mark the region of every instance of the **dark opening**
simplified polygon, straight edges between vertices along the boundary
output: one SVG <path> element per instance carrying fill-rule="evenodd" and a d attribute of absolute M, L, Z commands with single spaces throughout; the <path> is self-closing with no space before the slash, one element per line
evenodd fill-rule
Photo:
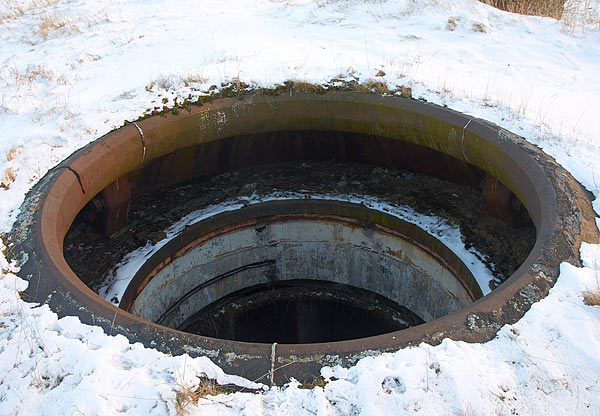
<path fill-rule="evenodd" d="M 145 245 L 148 240 L 155 242 L 164 238 L 164 230 L 193 210 L 255 192 L 261 196 L 272 191 L 292 192 L 302 190 L 319 193 L 336 192 L 359 195 L 369 194 L 394 205 L 407 205 L 418 212 L 440 216 L 458 224 L 467 241 L 467 248 L 473 247 L 485 255 L 484 260 L 498 277 L 500 283 L 513 273 L 527 256 L 535 242 L 535 230 L 523 205 L 517 203 L 514 212 L 519 228 L 507 227 L 488 214 L 481 192 L 486 173 L 480 169 L 440 152 L 405 141 L 370 135 L 336 131 L 278 131 L 236 136 L 179 150 L 158 158 L 127 175 L 131 193 L 128 225 L 111 236 L 103 235 L 101 227 L 95 223 L 90 226 L 85 208 L 75 220 L 64 240 L 64 255 L 67 262 L 84 283 L 96 291 L 102 286 L 110 270 L 125 254 Z M 91 201 L 86 208 L 94 208 Z"/>
<path fill-rule="evenodd" d="M 329 342 L 361 338 L 390 332 L 421 324 L 423 320 L 407 308 L 374 293 L 348 285 L 330 282 L 303 280 L 294 280 L 263 285 L 258 285 L 235 292 L 207 306 L 187 320 L 178 329 L 188 332 L 210 337 L 248 342 L 281 343 L 302 343 Z"/>
<path fill-rule="evenodd" d="M 511 227 L 489 214 L 482 194 L 487 174 L 480 169 L 432 149 L 400 140 L 348 132 L 307 130 L 303 131 L 278 131 L 237 136 L 178 150 L 156 159 L 125 176 L 130 192 L 128 225 L 108 236 L 97 223 L 88 224 L 82 214 L 75 220 L 64 241 L 64 257 L 85 284 L 98 291 L 111 276 L 111 268 L 122 260 L 124 255 L 151 242 L 156 243 L 166 237 L 165 230 L 190 212 L 225 201 L 246 199 L 253 195 L 268 196 L 274 193 L 298 192 L 307 197 L 332 193 L 358 196 L 365 195 L 395 206 L 407 206 L 419 213 L 437 216 L 460 228 L 467 249 L 474 247 L 497 277 L 491 284 L 498 285 L 514 272 L 526 257 L 535 242 L 535 230 L 522 204 L 506 204 L 520 227 Z M 290 286 L 289 281 L 273 285 L 247 288 L 216 301 L 189 318 L 176 329 L 210 337 L 249 342 L 307 343 L 340 341 L 378 335 L 420 324 L 424 321 L 404 307 L 367 291 L 332 283 L 303 281 Z M 102 200 L 95 206 L 91 201 L 88 207 L 95 208 L 98 218 L 103 218 L 106 201 Z M 513 203 L 514 195 L 508 194 L 505 199 Z M 117 305 L 122 299 L 115 296 L 112 300 Z"/>

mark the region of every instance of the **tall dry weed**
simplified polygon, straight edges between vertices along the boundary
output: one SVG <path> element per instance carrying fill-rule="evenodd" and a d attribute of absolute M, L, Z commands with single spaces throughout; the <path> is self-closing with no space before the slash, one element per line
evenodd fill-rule
<path fill-rule="evenodd" d="M 593 0 L 566 0 L 562 20 L 565 27 L 572 32 L 589 27 L 600 29 L 600 4 Z"/>
<path fill-rule="evenodd" d="M 198 383 L 195 387 L 185 383 L 177 383 L 177 389 L 175 389 L 175 397 L 172 402 L 175 408 L 176 414 L 179 416 L 183 416 L 189 414 L 189 405 L 196 406 L 201 398 L 206 398 L 209 396 L 215 396 L 224 392 L 216 381 L 205 377 L 198 376 Z"/>
<path fill-rule="evenodd" d="M 38 11 L 57 4 L 59 0 L 32 0 L 26 1 L 0 0 L 0 24 L 7 19 L 17 18 L 31 12 Z"/>
<path fill-rule="evenodd" d="M 33 30 L 34 33 L 41 36 L 45 41 L 55 33 L 70 34 L 81 33 L 81 29 L 72 20 L 61 17 L 55 14 L 47 14 L 42 17 L 37 25 Z"/>
<path fill-rule="evenodd" d="M 484 3 L 505 11 L 526 15 L 545 16 L 554 18 L 560 20 L 562 16 L 565 4 L 565 0 L 479 0 Z"/>
<path fill-rule="evenodd" d="M 584 304 L 588 305 L 589 306 L 600 306 L 600 289 L 595 289 L 597 290 L 589 290 L 584 292 L 583 296 L 584 296 L 583 300 Z"/>

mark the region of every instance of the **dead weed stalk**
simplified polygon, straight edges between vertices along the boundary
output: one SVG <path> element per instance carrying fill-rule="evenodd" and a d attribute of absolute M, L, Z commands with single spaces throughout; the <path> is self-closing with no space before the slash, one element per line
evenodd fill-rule
<path fill-rule="evenodd" d="M 593 265 L 589 265 L 595 270 L 596 289 L 590 289 L 583 291 L 583 301 L 585 305 L 592 306 L 600 306 L 600 264 L 599 260 L 598 251 L 596 251 L 596 255 L 594 258 Z"/>
<path fill-rule="evenodd" d="M 48 39 L 52 33 L 60 31 L 68 34 L 81 33 L 80 28 L 70 20 L 61 17 L 55 14 L 50 14 L 42 16 L 42 17 L 37 25 L 33 30 L 34 34 L 39 35 L 42 37 L 44 41 Z"/>
<path fill-rule="evenodd" d="M 600 17 L 595 6 L 592 4 L 594 0 L 478 0 L 481 2 L 505 11 L 526 15 L 541 16 L 551 17 L 558 20 L 561 20 L 565 28 L 572 32 L 578 29 L 590 26 L 600 29 Z"/>
<path fill-rule="evenodd" d="M 226 392 L 216 381 L 205 376 L 197 376 L 198 380 L 197 386 L 190 385 L 186 383 L 182 382 L 177 383 L 177 388 L 175 391 L 175 397 L 172 402 L 178 416 L 188 415 L 190 405 L 197 405 L 199 400 L 202 398 L 206 398 L 209 396 L 215 396 Z"/>
<path fill-rule="evenodd" d="M 59 0 L 40 0 L 22 1 L 2 0 L 0 3 L 0 23 L 1 25 L 5 19 L 17 18 L 31 12 L 40 10 L 57 4 Z"/>
<path fill-rule="evenodd" d="M 560 20 L 564 11 L 565 0 L 480 0 L 481 2 L 505 11 L 526 15 L 543 16 L 551 17 Z"/>
<path fill-rule="evenodd" d="M 600 29 L 600 15 L 597 9 L 591 4 L 592 0 L 570 0 L 566 2 L 562 18 L 562 22 L 565 28 L 574 33 L 578 29 L 584 29 L 588 26 L 595 27 L 596 29 Z"/>
<path fill-rule="evenodd" d="M 589 306 L 600 306 L 600 288 L 596 288 L 598 289 L 585 291 L 583 295 L 584 296 L 583 300 L 584 304 L 585 304 Z"/>

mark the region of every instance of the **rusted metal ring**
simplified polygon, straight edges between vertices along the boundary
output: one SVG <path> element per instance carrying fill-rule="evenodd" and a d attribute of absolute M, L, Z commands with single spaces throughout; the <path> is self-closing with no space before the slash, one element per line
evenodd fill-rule
<path fill-rule="evenodd" d="M 446 337 L 471 342 L 483 342 L 491 339 L 502 325 L 517 321 L 533 303 L 546 295 L 558 276 L 560 262 L 567 261 L 578 266 L 580 241 L 599 241 L 593 212 L 584 190 L 548 156 L 519 137 L 496 126 L 438 106 L 403 98 L 353 92 L 333 92 L 321 95 L 299 93 L 283 96 L 249 95 L 242 99 L 226 98 L 173 115 L 151 117 L 108 134 L 74 153 L 57 167 L 41 179 L 28 194 L 9 237 L 9 251 L 21 267 L 19 274 L 30 282 L 23 299 L 47 304 L 61 316 L 74 315 L 86 323 L 101 326 L 110 334 L 122 333 L 132 341 L 176 354 L 206 355 L 227 371 L 255 379 L 265 376 L 277 383 L 317 373 L 322 366 L 332 364 L 350 365 L 365 356 L 423 342 L 434 344 Z M 115 307 L 92 292 L 70 269 L 63 256 L 63 239 L 75 217 L 92 198 L 118 179 L 157 158 L 189 147 L 238 135 L 296 129 L 353 132 L 404 141 L 427 147 L 478 167 L 499 180 L 514 193 L 527 209 L 537 229 L 536 244 L 524 263 L 502 286 L 470 306 L 437 320 L 401 331 L 364 339 L 322 344 L 278 345 L 244 343 L 207 338 L 180 332 L 148 322 Z"/>

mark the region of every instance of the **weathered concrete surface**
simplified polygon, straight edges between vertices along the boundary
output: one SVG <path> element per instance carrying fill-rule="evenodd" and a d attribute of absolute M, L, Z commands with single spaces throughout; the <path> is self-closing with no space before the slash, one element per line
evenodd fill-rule
<path fill-rule="evenodd" d="M 358 225 L 325 217 L 310 219 L 288 217 L 284 218 L 261 219 L 245 227 L 227 231 L 199 244 L 162 266 L 136 297 L 129 311 L 138 316 L 176 329 L 194 313 L 223 297 L 247 287 L 283 280 L 308 279 L 342 283 L 376 293 L 406 307 L 427 322 L 465 307 L 481 296 L 481 291 L 473 295 L 450 270 L 424 249 L 398 236 L 371 227 L 365 223 Z M 464 264 L 461 279 L 470 281 L 472 287 L 477 285 Z M 244 268 L 245 265 L 261 263 L 261 267 Z M 214 277 L 221 275 L 225 277 L 207 285 Z M 188 293 L 184 302 L 177 303 Z M 301 200 L 289 204 L 303 204 Z"/>

